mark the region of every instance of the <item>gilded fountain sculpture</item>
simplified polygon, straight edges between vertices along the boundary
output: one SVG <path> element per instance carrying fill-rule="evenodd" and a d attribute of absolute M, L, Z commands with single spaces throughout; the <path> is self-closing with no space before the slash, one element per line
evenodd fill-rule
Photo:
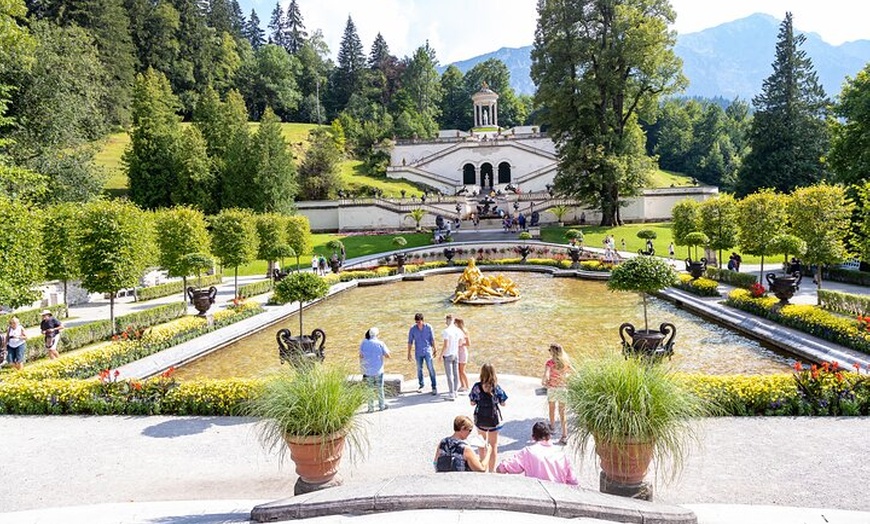
<path fill-rule="evenodd" d="M 459 303 L 475 305 L 482 305 L 508 303 L 519 300 L 520 294 L 514 282 L 510 279 L 502 275 L 489 276 L 482 273 L 472 258 L 460 277 L 451 300 L 454 304 Z"/>

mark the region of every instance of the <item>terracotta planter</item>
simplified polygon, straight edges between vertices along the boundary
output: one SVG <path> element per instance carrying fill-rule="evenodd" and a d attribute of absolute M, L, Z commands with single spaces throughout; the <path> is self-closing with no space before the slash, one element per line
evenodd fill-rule
<path fill-rule="evenodd" d="M 642 483 L 647 473 L 653 452 L 653 444 L 649 442 L 638 443 L 632 442 L 623 443 L 601 442 L 596 438 L 596 452 L 600 459 L 600 465 L 608 481 L 623 485 L 637 485 Z"/>
<path fill-rule="evenodd" d="M 310 485 L 318 485 L 325 484 L 333 480 L 336 476 L 343 452 L 345 437 L 345 433 L 336 433 L 332 435 L 300 437 L 288 435 L 284 436 L 291 453 L 291 458 L 296 466 L 296 472 L 302 481 Z"/>

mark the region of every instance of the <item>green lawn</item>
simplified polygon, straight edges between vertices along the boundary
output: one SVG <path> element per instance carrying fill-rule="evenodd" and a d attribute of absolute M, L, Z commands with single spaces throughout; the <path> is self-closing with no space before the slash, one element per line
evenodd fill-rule
<path fill-rule="evenodd" d="M 661 170 L 657 170 L 650 178 L 649 188 L 659 188 L 678 187 L 693 186 L 692 178 L 682 174 Z"/>
<path fill-rule="evenodd" d="M 397 248 L 392 245 L 392 239 L 399 235 L 392 234 L 384 235 L 363 235 L 313 234 L 314 253 L 330 258 L 333 252 L 326 247 L 327 242 L 333 239 L 340 239 L 345 245 L 347 258 L 352 258 L 396 250 Z M 406 249 L 428 245 L 431 239 L 431 233 L 410 233 L 401 235 L 407 240 Z M 267 262 L 258 260 L 239 268 L 239 275 L 266 275 Z M 300 267 L 310 267 L 311 261 L 311 255 L 300 257 Z M 289 258 L 284 261 L 284 267 L 295 266 L 296 258 Z M 231 271 L 225 269 L 226 275 L 232 275 Z"/>

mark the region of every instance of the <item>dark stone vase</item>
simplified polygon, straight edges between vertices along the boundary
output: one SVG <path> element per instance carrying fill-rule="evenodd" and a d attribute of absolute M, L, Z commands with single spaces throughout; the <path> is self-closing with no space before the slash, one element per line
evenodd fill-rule
<path fill-rule="evenodd" d="M 568 249 L 568 255 L 572 262 L 571 269 L 578 269 L 582 251 L 580 247 L 574 246 L 570 246 Z"/>
<path fill-rule="evenodd" d="M 406 261 L 407 255 L 404 253 L 398 253 L 394 255 L 397 265 L 397 274 L 404 274 L 405 270 L 404 266 Z"/>
<path fill-rule="evenodd" d="M 703 276 L 707 268 L 707 262 L 706 258 L 702 258 L 698 261 L 693 261 L 689 258 L 685 259 L 686 271 L 690 273 L 693 279 L 697 279 Z"/>
<path fill-rule="evenodd" d="M 215 301 L 217 290 L 213 285 L 207 289 L 196 289 L 192 287 L 187 287 L 187 295 L 190 300 L 199 313 L 198 316 L 205 317 L 208 310 Z"/>
<path fill-rule="evenodd" d="M 626 357 L 631 356 L 641 356 L 659 358 L 666 356 L 670 357 L 673 353 L 673 346 L 677 328 L 672 323 L 662 323 L 659 330 L 638 330 L 630 323 L 623 323 L 619 328 L 619 333 L 623 343 L 623 353 Z"/>
<path fill-rule="evenodd" d="M 452 261 L 457 251 L 453 248 L 444 248 L 443 253 L 446 259 L 449 266 L 453 266 L 456 264 Z"/>
<path fill-rule="evenodd" d="M 770 289 L 780 301 L 780 305 L 787 305 L 789 301 L 799 289 L 799 285 L 802 279 L 802 275 L 800 271 L 795 271 L 794 273 L 783 276 L 778 276 L 773 273 L 768 273 L 766 276 Z"/>
<path fill-rule="evenodd" d="M 521 256 L 521 263 L 526 263 L 526 260 L 532 249 L 528 246 L 523 245 L 518 248 L 517 251 Z"/>
<path fill-rule="evenodd" d="M 310 336 L 308 335 L 293 336 L 289 329 L 284 328 L 277 331 L 276 338 L 278 345 L 279 359 L 282 364 L 286 362 L 296 367 L 307 365 L 318 361 L 322 362 L 325 357 L 325 332 L 319 328 L 313 330 Z"/>

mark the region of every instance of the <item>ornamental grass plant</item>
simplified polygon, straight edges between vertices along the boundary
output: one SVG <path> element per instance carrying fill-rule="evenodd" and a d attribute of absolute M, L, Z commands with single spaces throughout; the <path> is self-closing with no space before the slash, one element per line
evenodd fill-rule
<path fill-rule="evenodd" d="M 591 436 L 598 443 L 626 444 L 631 443 L 651 443 L 657 471 L 665 473 L 667 478 L 674 479 L 682 469 L 688 451 L 697 440 L 697 434 L 692 419 L 708 415 L 712 412 L 711 405 L 690 391 L 667 365 L 633 357 L 625 359 L 616 355 L 599 360 L 591 361 L 579 367 L 568 382 L 568 406 L 571 412 L 570 424 L 579 453 L 586 454 Z"/>
<path fill-rule="evenodd" d="M 371 390 L 359 382 L 350 382 L 346 371 L 317 363 L 307 367 L 283 372 L 267 379 L 262 388 L 243 407 L 244 414 L 260 419 L 259 432 L 261 443 L 270 451 L 277 451 L 280 458 L 284 458 L 288 449 L 284 444 L 285 436 L 298 437 L 322 437 L 322 442 L 326 442 L 333 434 L 344 434 L 353 449 L 366 450 L 365 432 L 358 415 L 360 408 L 370 398 Z"/>

